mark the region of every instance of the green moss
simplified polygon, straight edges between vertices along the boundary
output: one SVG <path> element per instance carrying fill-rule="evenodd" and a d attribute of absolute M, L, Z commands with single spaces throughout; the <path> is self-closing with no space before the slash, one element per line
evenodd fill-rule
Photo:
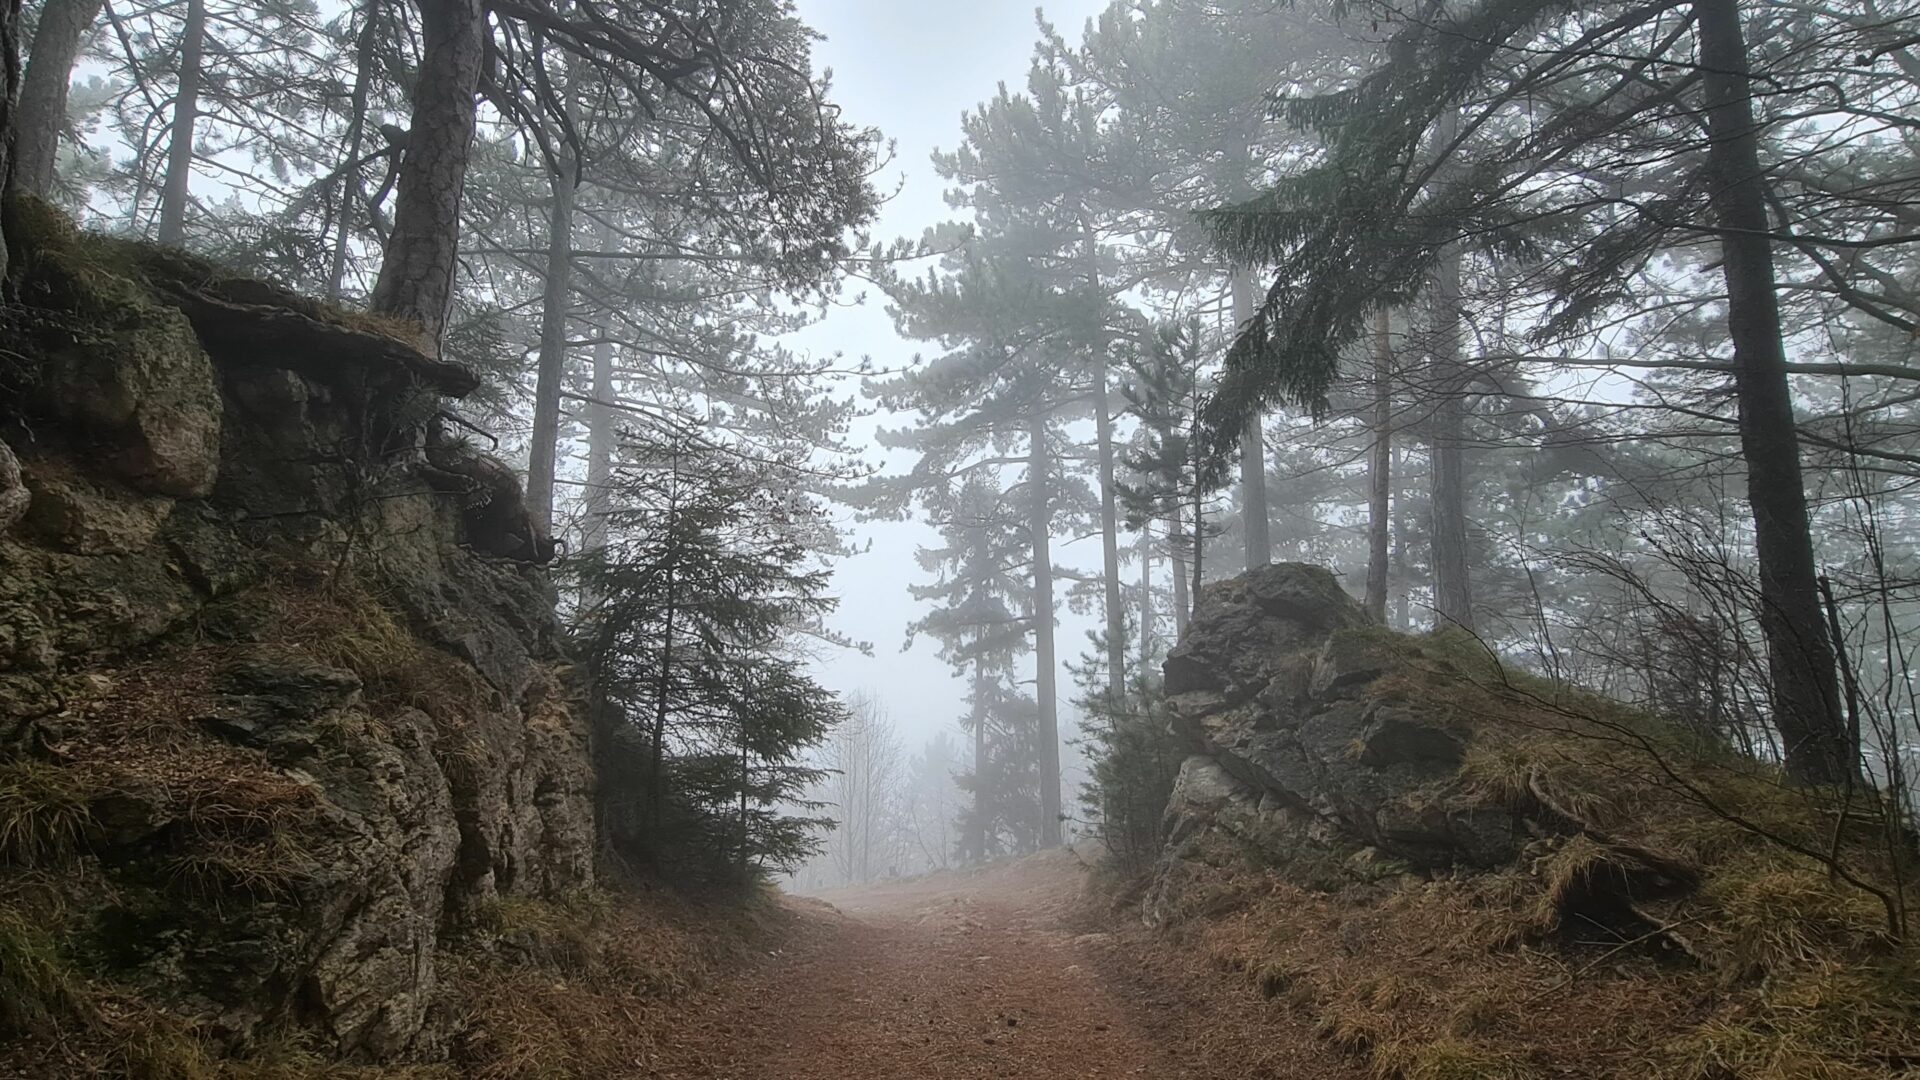
<path fill-rule="evenodd" d="M 14 274 L 22 302 L 40 311 L 65 314 L 74 328 L 118 329 L 156 307 L 137 255 L 138 245 L 76 230 L 71 220 L 51 204 L 31 196 L 13 196 L 5 202 L 8 244 L 16 254 Z"/>

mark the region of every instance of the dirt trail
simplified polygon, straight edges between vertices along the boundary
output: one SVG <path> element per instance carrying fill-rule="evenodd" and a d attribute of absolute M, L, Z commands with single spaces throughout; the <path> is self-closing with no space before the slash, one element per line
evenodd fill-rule
<path fill-rule="evenodd" d="M 874 1080 L 989 1077 L 1013 1080 L 1144 1077 L 1166 1080 L 1345 1077 L 1348 1063 L 1329 1059 L 1277 1009 L 1212 973 L 1166 969 L 1170 952 L 1133 933 L 1088 932 L 1078 924 L 1083 872 L 1074 854 L 1061 850 L 972 874 L 953 874 L 827 895 L 785 951 L 698 1002 L 649 1075 L 680 1080 Z M 1239 1031 L 1260 1043 L 1257 1066 L 1221 1032 Z"/>

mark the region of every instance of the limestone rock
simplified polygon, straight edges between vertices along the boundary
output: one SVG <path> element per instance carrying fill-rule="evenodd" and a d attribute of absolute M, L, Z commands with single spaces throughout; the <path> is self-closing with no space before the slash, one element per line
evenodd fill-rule
<path fill-rule="evenodd" d="M 1197 859 L 1216 858 L 1220 841 L 1256 864 L 1299 883 L 1327 887 L 1450 868 L 1491 866 L 1511 858 L 1524 831 L 1510 812 L 1486 809 L 1461 796 L 1459 774 L 1467 739 L 1450 721 L 1443 704 L 1412 701 L 1387 676 L 1425 662 L 1417 642 L 1375 627 L 1326 570 L 1284 563 L 1211 586 L 1165 667 L 1168 719 L 1193 752 L 1180 769 L 1164 824 L 1167 851 L 1148 893 L 1149 921 L 1175 910 Z"/>
<path fill-rule="evenodd" d="M 102 485 L 76 473 L 56 468 L 32 468 L 26 471 L 26 482 L 34 497 L 24 526 L 31 534 L 65 551 L 86 555 L 135 553 L 148 546 L 174 507 L 174 499 Z"/>
<path fill-rule="evenodd" d="M 1367 625 L 1369 620 L 1359 604 L 1345 594 L 1332 574 L 1323 568 L 1297 563 L 1282 563 L 1260 568 L 1240 577 L 1209 585 L 1203 592 L 1186 635 L 1170 652 L 1165 663 L 1165 686 L 1170 695 L 1205 689 L 1236 697 L 1247 696 L 1263 687 L 1271 676 L 1271 665 L 1278 659 L 1305 646 L 1319 644 L 1334 630 Z"/>
<path fill-rule="evenodd" d="M 222 276 L 194 260 L 78 234 L 47 206 L 9 202 L 9 236 L 37 236 L 17 270 L 21 304 L 34 313 L 21 395 L 0 400 L 0 433 L 31 429 L 36 437 L 20 483 L 0 445 L 0 765 L 31 754 L 41 764 L 114 771 L 87 803 L 82 878 L 103 883 L 85 945 L 123 983 L 217 1041 L 288 1026 L 342 1059 L 369 1062 L 443 1058 L 451 1032 L 443 998 L 446 934 L 489 898 L 556 897 L 593 883 L 595 832 L 587 727 L 569 687 L 551 586 L 538 568 L 477 554 L 464 536 L 460 507 L 426 489 L 406 457 L 423 444 L 425 420 L 474 383 L 471 373 L 431 358 L 371 321 Z M 359 611 L 332 590 L 335 576 L 358 583 Z M 417 667 L 453 686 L 408 679 Z"/>
<path fill-rule="evenodd" d="M 39 390 L 43 407 L 102 450 L 100 462 L 138 491 L 181 497 L 201 497 L 211 492 L 218 471 L 221 400 L 211 363 L 184 316 L 169 309 L 151 306 L 129 312 L 119 325 L 96 336 L 82 336 L 67 347 L 51 353 Z"/>
<path fill-rule="evenodd" d="M 12 450 L 4 441 L 0 441 L 0 533 L 4 533 L 24 516 L 29 507 L 31 494 L 24 482 L 17 459 Z"/>

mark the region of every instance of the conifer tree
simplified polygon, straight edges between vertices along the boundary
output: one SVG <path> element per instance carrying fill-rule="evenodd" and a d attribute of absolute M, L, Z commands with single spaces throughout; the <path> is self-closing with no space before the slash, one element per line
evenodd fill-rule
<path fill-rule="evenodd" d="M 821 774 L 801 761 L 804 749 L 820 741 L 843 714 L 837 699 L 812 680 L 792 651 L 792 635 L 814 628 L 836 603 L 826 592 L 829 576 L 812 547 L 822 511 L 793 485 L 788 470 L 749 466 L 698 438 L 630 439 L 613 477 L 606 545 L 581 557 L 574 569 L 594 606 L 582 612 L 577 633 L 585 643 L 596 706 L 602 828 L 617 850 L 664 865 L 683 865 L 744 877 L 756 867 L 790 868 L 814 850 L 809 830 L 820 821 L 785 814 Z"/>

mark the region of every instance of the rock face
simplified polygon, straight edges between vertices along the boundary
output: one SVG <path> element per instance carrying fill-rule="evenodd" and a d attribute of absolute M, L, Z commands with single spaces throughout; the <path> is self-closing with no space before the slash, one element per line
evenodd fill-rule
<path fill-rule="evenodd" d="M 587 730 L 571 699 L 548 583 L 528 562 L 476 552 L 462 500 L 425 482 L 422 447 L 432 418 L 472 377 L 351 318 L 180 259 L 76 235 L 31 205 L 18 291 L 34 311 L 3 384 L 27 387 L 0 407 L 0 799 L 30 780 L 72 808 L 78 832 L 0 855 L 0 887 L 14 874 L 55 872 L 86 919 L 64 927 L 66 950 L 101 978 L 188 1018 L 201 1035 L 242 1043 L 280 1025 L 306 1029 L 339 1058 L 368 1061 L 436 1058 L 447 1042 L 442 945 L 476 909 L 506 897 L 554 897 L 592 884 L 594 836 Z"/>
<path fill-rule="evenodd" d="M 1165 660 L 1167 708 L 1172 724 L 1193 754 L 1182 767 L 1166 813 L 1166 852 L 1146 899 L 1147 920 L 1162 922 L 1179 902 L 1190 864 L 1226 847 L 1310 879 L 1371 878 L 1386 872 L 1429 871 L 1454 866 L 1491 866 L 1510 859 L 1524 838 L 1513 816 L 1456 798 L 1464 739 L 1441 703 L 1413 701 L 1387 677 L 1418 660 L 1407 640 L 1375 626 L 1327 570 L 1303 564 L 1277 564 L 1207 588 L 1184 637 Z"/>

